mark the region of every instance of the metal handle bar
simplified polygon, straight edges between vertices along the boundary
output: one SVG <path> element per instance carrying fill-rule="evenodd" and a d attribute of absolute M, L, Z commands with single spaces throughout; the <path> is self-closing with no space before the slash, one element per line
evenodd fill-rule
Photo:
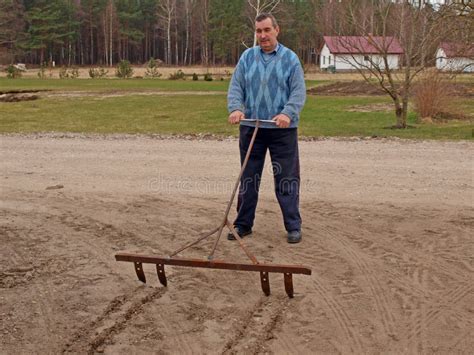
<path fill-rule="evenodd" d="M 263 123 L 269 123 L 276 124 L 276 121 L 272 120 L 255 119 L 250 119 L 244 118 L 246 119 L 242 119 L 241 122 L 243 121 L 244 122 L 258 122 L 256 121 Z"/>

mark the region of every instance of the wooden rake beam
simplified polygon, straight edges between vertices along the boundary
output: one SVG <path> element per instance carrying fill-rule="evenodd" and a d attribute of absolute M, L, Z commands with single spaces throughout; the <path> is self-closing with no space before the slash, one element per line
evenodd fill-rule
<path fill-rule="evenodd" d="M 143 264 L 155 264 L 157 269 L 157 274 L 160 282 L 163 286 L 167 286 L 167 282 L 164 265 L 218 269 L 228 270 L 245 271 L 260 272 L 260 276 L 262 289 L 265 295 L 269 296 L 270 292 L 269 273 L 282 273 L 284 276 L 284 283 L 286 292 L 291 299 L 294 293 L 293 289 L 292 274 L 298 274 L 311 275 L 311 269 L 300 265 L 296 265 L 262 264 L 234 263 L 217 260 L 207 260 L 183 258 L 166 258 L 149 255 L 125 253 L 119 253 L 115 255 L 116 261 L 133 262 L 137 276 L 140 281 L 147 283 L 143 269 Z"/>

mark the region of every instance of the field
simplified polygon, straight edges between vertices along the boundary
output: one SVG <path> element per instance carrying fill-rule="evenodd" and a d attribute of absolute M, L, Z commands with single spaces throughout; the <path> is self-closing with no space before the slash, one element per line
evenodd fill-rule
<path fill-rule="evenodd" d="M 115 262 L 114 255 L 121 250 L 164 256 L 219 224 L 239 168 L 237 128 L 225 124 L 225 94 L 227 82 L 176 82 L 164 80 L 10 80 L 0 78 L 1 90 L 52 89 L 40 92 L 39 100 L 0 104 L 1 203 L 0 242 L 0 353 L 64 353 L 254 354 L 413 353 L 470 354 L 474 345 L 472 330 L 474 325 L 473 248 L 472 123 L 463 121 L 419 125 L 412 113 L 409 121 L 415 127 L 404 131 L 385 129 L 394 121 L 384 96 L 309 96 L 301 124 L 301 203 L 303 243 L 287 245 L 267 160 L 253 234 L 245 243 L 261 262 L 306 265 L 312 269 L 312 276 L 294 275 L 295 298 L 287 299 L 281 274 L 269 274 L 272 294 L 267 298 L 261 291 L 258 273 L 167 267 L 168 287 L 159 285 L 153 266 L 144 265 L 148 284 L 140 284 L 130 263 Z M 238 262 L 248 261 L 236 243 L 221 238 L 215 258 Z M 205 259 L 213 244 L 211 238 L 180 255 Z M 459 97 L 458 105 L 471 115 L 471 100 Z M 326 79 L 317 78 L 308 85 L 321 85 Z"/>
<path fill-rule="evenodd" d="M 0 105 L 0 133 L 28 132 L 129 133 L 178 135 L 189 134 L 211 134 L 225 137 L 236 133 L 227 123 L 226 98 L 228 79 L 209 82 L 188 80 L 182 81 L 140 79 L 120 80 L 112 79 L 100 80 L 84 79 L 68 80 L 23 78 L 12 80 L 0 77 L 0 92 L 21 91 L 38 96 L 39 100 L 16 102 Z M 328 95 L 308 95 L 306 104 L 301 116 L 300 135 L 307 137 L 355 137 L 389 137 L 448 140 L 472 139 L 474 108 L 472 97 L 455 97 L 451 105 L 468 119 L 450 120 L 433 124 L 419 123 L 414 112 L 410 111 L 408 121 L 410 128 L 405 130 L 389 129 L 395 122 L 393 105 L 387 95 L 365 95 L 354 96 L 343 92 Z M 319 74 L 315 80 L 307 80 L 307 87 L 317 90 L 330 82 L 350 81 L 356 88 L 360 83 L 352 81 L 355 74 L 343 74 L 332 76 Z"/>

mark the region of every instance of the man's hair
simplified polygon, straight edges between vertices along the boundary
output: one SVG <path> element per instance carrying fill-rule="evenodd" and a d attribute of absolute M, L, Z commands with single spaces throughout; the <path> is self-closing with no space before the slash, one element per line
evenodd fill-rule
<path fill-rule="evenodd" d="M 269 13 L 261 13 L 256 17 L 255 22 L 260 22 L 265 20 L 269 18 L 272 22 L 272 25 L 275 29 L 278 25 L 276 18 L 271 14 Z"/>

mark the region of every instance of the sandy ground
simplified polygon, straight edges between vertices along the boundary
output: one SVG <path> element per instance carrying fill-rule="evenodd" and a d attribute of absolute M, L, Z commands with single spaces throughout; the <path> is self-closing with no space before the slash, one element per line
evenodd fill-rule
<path fill-rule="evenodd" d="M 1 136 L 0 305 L 0 353 L 105 353 L 109 354 L 172 353 L 325 353 L 470 353 L 474 347 L 473 238 L 473 144 L 468 142 L 413 142 L 394 140 L 328 140 L 301 142 L 303 242 L 297 245 L 287 245 L 278 206 L 272 191 L 271 172 L 266 168 L 254 232 L 245 242 L 261 261 L 305 265 L 312 268 L 312 276 L 294 275 L 295 299 L 287 299 L 281 274 L 270 274 L 272 293 L 268 298 L 261 291 L 258 273 L 167 267 L 168 287 L 159 286 L 153 266 L 144 265 L 149 284 L 143 286 L 136 278 L 132 264 L 114 261 L 116 251 L 155 253 L 163 256 L 218 224 L 238 169 L 237 140 L 215 141 L 112 136 L 108 137 L 46 136 Z M 222 238 L 215 257 L 243 263 L 247 259 L 235 243 Z M 209 240 L 180 255 L 205 259 L 214 241 Z"/>

